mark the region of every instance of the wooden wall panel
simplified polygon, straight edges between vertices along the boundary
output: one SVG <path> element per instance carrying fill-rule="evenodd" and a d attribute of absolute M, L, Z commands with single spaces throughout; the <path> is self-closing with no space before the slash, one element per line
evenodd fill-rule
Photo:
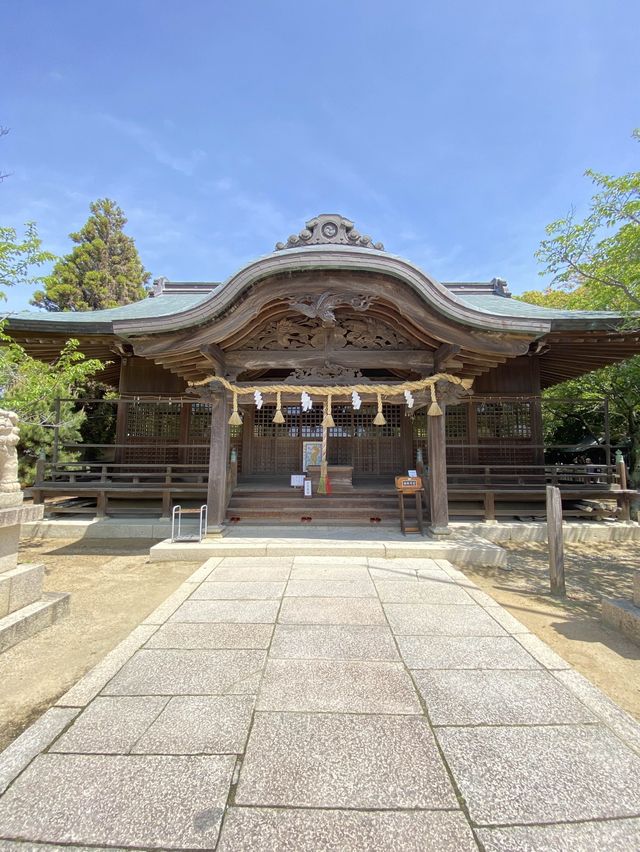
<path fill-rule="evenodd" d="M 500 394 L 509 394 L 514 393 L 530 395 L 540 393 L 540 378 L 539 359 L 537 355 L 527 355 L 515 358 L 483 375 L 476 378 L 474 385 L 474 393 L 479 394 L 495 393 Z"/>
<path fill-rule="evenodd" d="M 121 394 L 177 394 L 182 393 L 186 387 L 185 381 L 162 367 L 147 359 L 135 356 L 131 356 L 122 359 L 119 390 Z"/>

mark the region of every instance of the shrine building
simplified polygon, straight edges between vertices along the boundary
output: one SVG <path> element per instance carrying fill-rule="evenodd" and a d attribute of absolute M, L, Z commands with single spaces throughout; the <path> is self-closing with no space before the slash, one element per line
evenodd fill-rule
<path fill-rule="evenodd" d="M 450 517 L 510 518 L 543 516 L 546 484 L 560 485 L 566 512 L 577 514 L 593 500 L 609 500 L 618 515 L 628 513 L 627 486 L 619 481 L 608 433 L 588 461 L 551 454 L 544 441 L 542 389 L 640 353 L 640 338 L 614 313 L 547 309 L 513 299 L 499 277 L 485 283 L 441 283 L 410 261 L 389 253 L 340 215 L 322 214 L 308 221 L 305 228 L 222 283 L 156 282 L 149 298 L 118 308 L 88 312 L 24 312 L 10 317 L 7 330 L 32 356 L 52 361 L 70 336 L 79 340 L 81 352 L 109 363 L 99 377 L 118 392 L 115 400 L 82 403 L 90 414 L 100 406 L 113 407 L 113 433 L 97 443 L 67 446 L 57 436 L 52 457 L 40 461 L 32 495 L 52 513 L 134 514 L 143 510 L 168 516 L 174 503 L 207 503 L 211 530 L 230 524 L 396 524 L 394 477 L 415 470 L 426 479 L 432 532 L 446 534 Z M 310 477 L 313 491 L 310 498 L 291 486 L 292 477 Z M 330 493 L 317 493 L 324 452 Z M 75 452 L 76 461 L 62 461 L 63 450 Z"/>

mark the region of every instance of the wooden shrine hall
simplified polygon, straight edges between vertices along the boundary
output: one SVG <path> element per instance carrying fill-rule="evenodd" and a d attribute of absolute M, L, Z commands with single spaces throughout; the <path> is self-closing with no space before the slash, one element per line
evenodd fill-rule
<path fill-rule="evenodd" d="M 514 517 L 543 514 L 545 484 L 559 484 L 568 511 L 595 498 L 618 502 L 618 512 L 628 512 L 628 490 L 617 474 L 607 435 L 598 464 L 553 464 L 544 453 L 541 390 L 640 352 L 640 337 L 616 313 L 548 310 L 512 299 L 504 282 L 443 284 L 407 260 L 388 253 L 341 215 L 322 214 L 308 221 L 305 228 L 222 283 L 174 283 L 160 278 L 149 297 L 137 303 L 95 312 L 21 313 L 9 318 L 8 332 L 34 356 L 51 361 L 69 337 L 77 338 L 84 353 L 109 362 L 100 378 L 119 392 L 116 400 L 77 403 L 113 408 L 113 435 L 99 443 L 66 446 L 56 439 L 53 456 L 40 462 L 32 494 L 52 511 L 134 514 L 149 506 L 167 516 L 173 503 L 207 502 L 211 531 L 232 523 L 396 523 L 395 476 L 414 469 L 425 474 L 432 532 L 446 534 L 449 516 Z M 291 487 L 291 476 L 309 475 L 316 490 L 310 498 Z M 327 474 L 330 493 L 318 493 L 318 475 Z"/>

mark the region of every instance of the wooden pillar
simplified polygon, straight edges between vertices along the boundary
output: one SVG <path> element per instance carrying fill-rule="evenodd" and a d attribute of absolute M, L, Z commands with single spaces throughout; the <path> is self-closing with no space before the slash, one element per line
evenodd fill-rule
<path fill-rule="evenodd" d="M 549 556 L 550 588 L 552 594 L 560 596 L 566 596 L 564 568 L 564 556 L 561 494 L 559 488 L 552 486 L 546 486 L 546 500 Z"/>
<path fill-rule="evenodd" d="M 408 415 L 408 410 L 403 406 L 401 410 L 401 422 L 400 436 L 404 473 L 411 469 L 415 469 L 415 460 L 413 456 L 413 417 Z"/>
<path fill-rule="evenodd" d="M 229 405 L 226 398 L 226 392 L 212 392 L 211 405 L 211 425 L 209 471 L 207 498 L 208 526 L 207 531 L 210 535 L 221 534 L 223 530 L 227 504 L 227 476 L 229 461 Z"/>
<path fill-rule="evenodd" d="M 444 403 L 440 403 L 444 414 L 437 416 L 427 416 L 428 440 L 429 488 L 431 523 L 431 534 L 437 536 L 445 536 L 450 534 L 448 523 L 448 502 L 446 450 L 445 411 Z"/>

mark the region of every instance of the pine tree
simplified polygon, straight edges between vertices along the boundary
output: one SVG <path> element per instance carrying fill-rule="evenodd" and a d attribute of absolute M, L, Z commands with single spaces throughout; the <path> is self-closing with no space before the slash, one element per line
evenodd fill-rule
<path fill-rule="evenodd" d="M 144 287 L 151 275 L 144 269 L 133 240 L 122 231 L 127 220 L 121 208 L 109 199 L 99 199 L 90 205 L 91 215 L 80 231 L 69 235 L 76 245 L 71 252 L 57 262 L 51 274 L 46 278 L 44 291 L 37 291 L 31 303 L 50 311 L 75 311 L 94 310 L 118 306 L 142 299 L 147 294 Z"/>

